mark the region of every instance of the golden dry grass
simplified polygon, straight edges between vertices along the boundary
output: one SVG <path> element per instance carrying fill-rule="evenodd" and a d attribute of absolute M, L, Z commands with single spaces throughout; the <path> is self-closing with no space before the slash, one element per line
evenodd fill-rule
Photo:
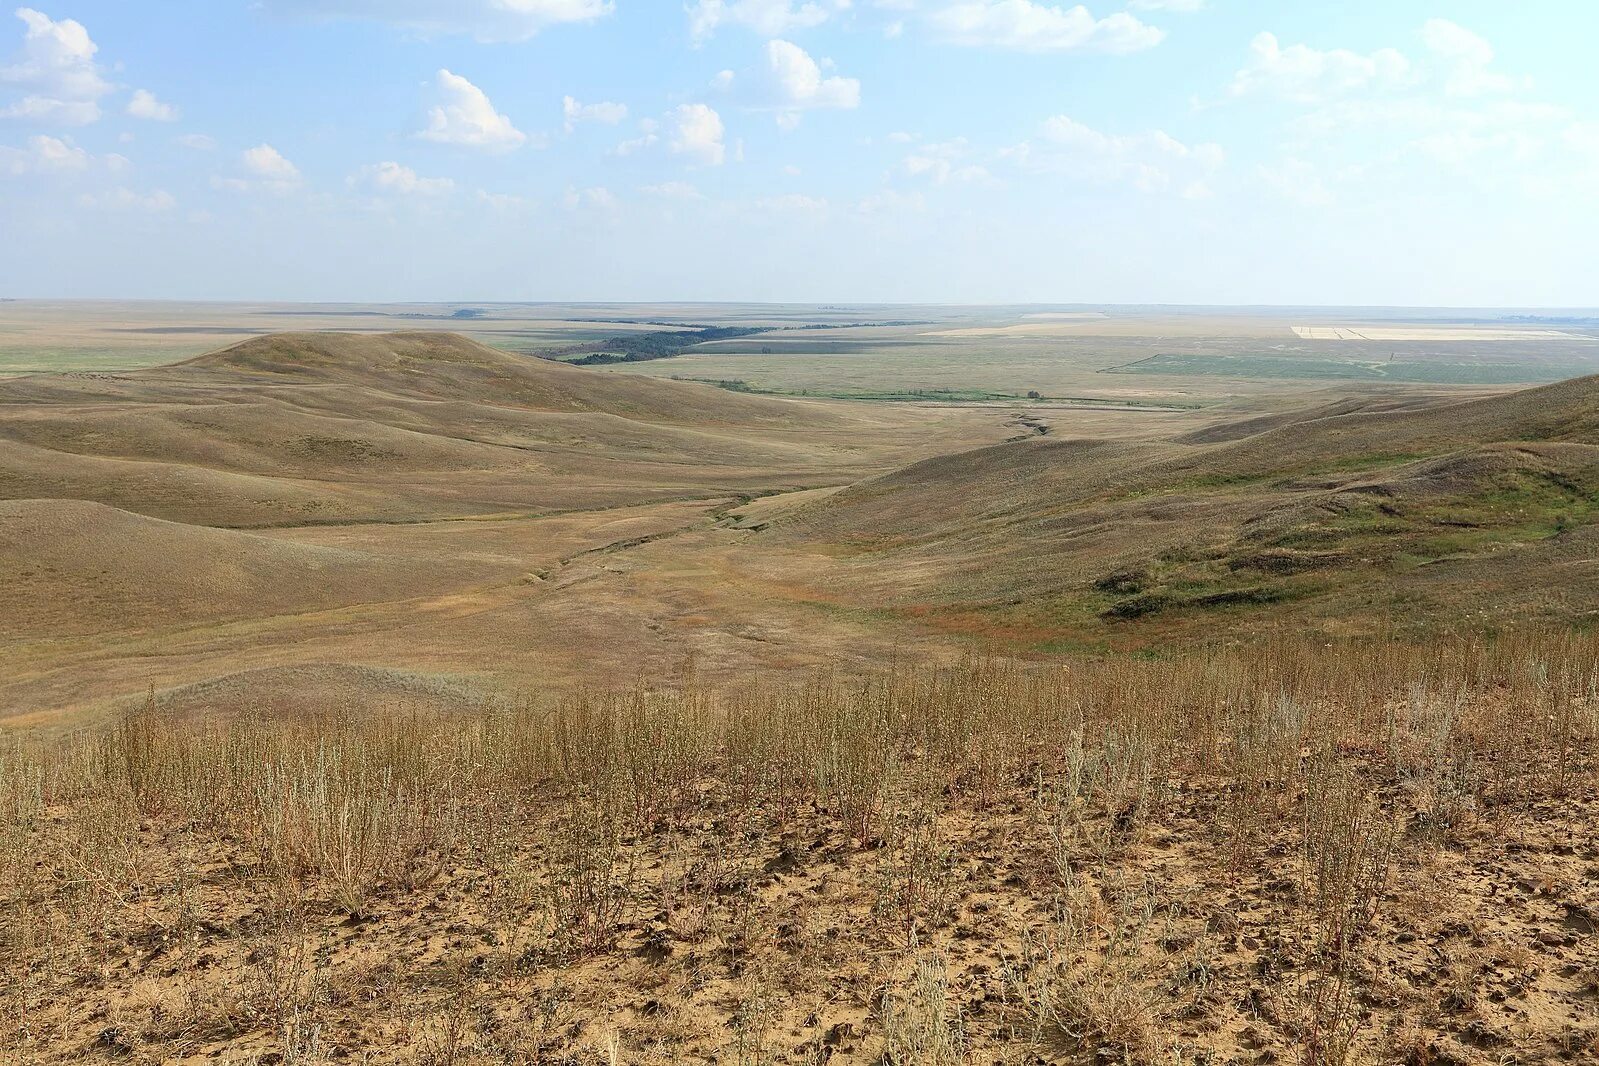
<path fill-rule="evenodd" d="M 1599 1052 L 1599 849 L 1594 836 L 1599 639 L 1535 630 L 1494 640 L 1346 644 L 1277 640 L 1153 661 L 1114 659 L 1035 669 L 998 661 L 710 689 L 694 680 L 437 715 L 359 704 L 298 716 L 209 718 L 151 703 L 99 731 L 8 747 L 0 758 L 0 1010 L 7 1053 L 20 1061 L 432 1062 L 1495 1062 L 1578 1061 Z"/>

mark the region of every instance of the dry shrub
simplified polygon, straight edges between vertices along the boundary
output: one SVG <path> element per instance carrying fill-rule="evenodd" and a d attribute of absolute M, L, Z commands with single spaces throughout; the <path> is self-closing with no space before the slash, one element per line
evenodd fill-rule
<path fill-rule="evenodd" d="M 881 999 L 881 1024 L 883 1036 L 882 1062 L 894 1066 L 961 1066 L 966 1060 L 966 1039 L 960 1011 L 950 1003 L 946 961 L 936 956 L 917 961 L 908 983 L 885 991 Z"/>
<path fill-rule="evenodd" d="M 875 903 L 878 921 L 866 934 L 902 947 L 938 936 L 961 900 L 962 844 L 990 820 L 1027 837 L 1031 867 L 1006 854 L 1013 882 L 1062 914 L 1007 971 L 1022 1034 L 1049 1046 L 1077 1043 L 1129 1061 L 1165 1053 L 1162 1033 L 1197 961 L 1163 945 L 1173 918 L 1144 891 L 1114 881 L 1196 794 L 1225 796 L 1217 843 L 1242 858 L 1229 875 L 1246 885 L 1271 856 L 1298 856 L 1308 971 L 1296 1036 L 1314 1063 L 1342 1061 L 1360 1041 L 1366 946 L 1398 839 L 1396 811 L 1447 834 L 1478 818 L 1506 819 L 1583 785 L 1599 712 L 1599 637 L 1532 630 L 1493 639 L 1327 645 L 1284 638 L 1144 660 L 1109 658 L 1036 667 L 985 660 L 857 678 L 834 673 L 706 690 L 693 681 L 532 701 L 441 719 L 387 714 L 375 707 L 304 719 L 174 717 L 153 700 L 104 729 L 0 747 L 0 1013 L 8 1046 L 35 1040 L 53 988 L 97 990 L 142 941 L 182 942 L 207 920 L 198 888 L 267 898 L 281 919 L 222 919 L 253 961 L 226 1017 L 235 1030 L 271 1034 L 283 1057 L 311 1061 L 328 1049 L 326 984 L 303 915 L 388 917 L 444 899 L 483 948 L 483 975 L 510 982 L 619 949 L 625 938 L 684 936 L 700 967 L 745 965 L 758 941 L 786 924 L 761 878 L 821 863 L 866 870 L 859 913 L 837 910 L 815 925 L 846 924 Z M 930 965 L 885 999 L 881 1016 L 891 1061 L 939 1061 L 971 1043 L 975 1016 L 955 1012 L 944 971 Z M 845 950 L 790 931 L 796 952 Z"/>
<path fill-rule="evenodd" d="M 1022 958 L 1009 965 L 1006 975 L 1010 995 L 1017 1008 L 1020 1036 L 1028 1046 L 1046 1052 L 1088 1054 L 1100 1060 L 1140 1063 L 1154 1061 L 1165 1045 L 1162 1037 L 1165 1015 L 1174 1007 L 1164 989 L 1184 967 L 1158 949 L 1171 915 L 1160 910 L 1148 885 L 1112 894 L 1109 902 L 1088 885 L 1080 885 L 1064 897 L 1054 926 L 1028 945 Z"/>
<path fill-rule="evenodd" d="M 1311 924 L 1312 977 L 1305 994 L 1302 1053 L 1306 1066 L 1341 1066 L 1349 1061 L 1364 1021 L 1356 995 L 1361 943 L 1375 919 L 1392 865 L 1398 834 L 1392 814 L 1383 810 L 1363 780 L 1325 756 L 1314 761 L 1307 772 L 1302 831 L 1301 888 Z"/>

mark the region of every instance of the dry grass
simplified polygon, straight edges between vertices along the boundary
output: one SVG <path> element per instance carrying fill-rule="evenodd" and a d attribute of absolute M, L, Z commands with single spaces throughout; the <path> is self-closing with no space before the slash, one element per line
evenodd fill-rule
<path fill-rule="evenodd" d="M 1413 1062 L 1539 1061 L 1599 1053 L 1595 756 L 1599 639 L 1552 630 L 1483 641 L 1325 645 L 1282 640 L 1155 661 L 1104 660 L 1038 670 L 1001 662 L 709 690 L 694 681 L 448 718 L 352 707 L 342 715 L 174 719 L 152 705 L 105 730 L 0 750 L 0 1044 L 15 1062 L 215 1060 L 237 1062 L 745 1062 L 1232 1061 L 1253 1054 L 1317 1064 L 1389 1059 L 1402 1043 Z"/>

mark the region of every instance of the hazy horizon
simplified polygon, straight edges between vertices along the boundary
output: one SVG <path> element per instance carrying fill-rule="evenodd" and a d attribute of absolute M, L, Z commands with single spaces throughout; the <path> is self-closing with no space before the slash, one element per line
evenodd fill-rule
<path fill-rule="evenodd" d="M 65 304 L 126 304 L 161 307 L 212 306 L 216 307 L 369 308 L 491 309 L 496 308 L 634 308 L 671 307 L 689 310 L 722 308 L 855 309 L 923 308 L 950 311 L 1170 312 L 1179 313 L 1229 312 L 1274 315 L 1312 311 L 1384 316 L 1430 314 L 1456 320 L 1463 312 L 1487 315 L 1530 314 L 1552 317 L 1599 317 L 1599 305 L 1445 305 L 1280 303 L 1208 303 L 1006 301 L 975 303 L 940 301 L 655 299 L 455 299 L 433 298 L 382 300 L 217 298 L 213 299 L 107 296 L 0 296 L 0 303 L 52 305 Z"/>

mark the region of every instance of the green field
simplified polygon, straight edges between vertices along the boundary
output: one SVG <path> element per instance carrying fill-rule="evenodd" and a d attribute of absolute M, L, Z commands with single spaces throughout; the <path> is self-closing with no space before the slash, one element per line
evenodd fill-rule
<path fill-rule="evenodd" d="M 1364 381 L 1384 381 L 1408 383 L 1484 385 L 1525 383 L 1530 380 L 1557 380 L 1594 373 L 1599 367 L 1592 360 L 1533 364 L 1525 362 L 1422 360 L 1369 361 L 1354 359 L 1289 358 L 1246 355 L 1173 355 L 1157 355 L 1131 364 L 1105 369 L 1106 374 L 1131 375 L 1221 376 L 1251 380 Z"/>
<path fill-rule="evenodd" d="M 109 345 L 76 347 L 63 347 L 43 345 L 13 345 L 0 338 L 0 377 L 37 373 L 80 372 L 116 372 L 175 363 L 215 349 L 215 344 L 181 344 L 137 347 Z"/>
<path fill-rule="evenodd" d="M 881 402 L 1000 403 L 1046 402 L 1123 407 L 1189 408 L 1255 400 L 1341 385 L 1499 386 L 1548 382 L 1599 371 L 1599 336 L 1391 343 L 1302 340 L 1293 331 L 1304 315 L 1255 311 L 1111 310 L 1098 317 L 1049 318 L 1022 308 L 821 307 L 736 305 L 287 305 L 0 301 L 0 376 L 52 371 L 109 372 L 167 364 L 223 347 L 251 335 L 278 330 L 458 330 L 484 343 L 524 355 L 576 361 L 606 348 L 619 335 L 708 326 L 770 327 L 770 332 L 700 344 L 670 357 L 595 367 L 595 373 L 627 373 L 702 382 L 758 394 Z M 1352 321 L 1319 311 L 1315 321 Z"/>

